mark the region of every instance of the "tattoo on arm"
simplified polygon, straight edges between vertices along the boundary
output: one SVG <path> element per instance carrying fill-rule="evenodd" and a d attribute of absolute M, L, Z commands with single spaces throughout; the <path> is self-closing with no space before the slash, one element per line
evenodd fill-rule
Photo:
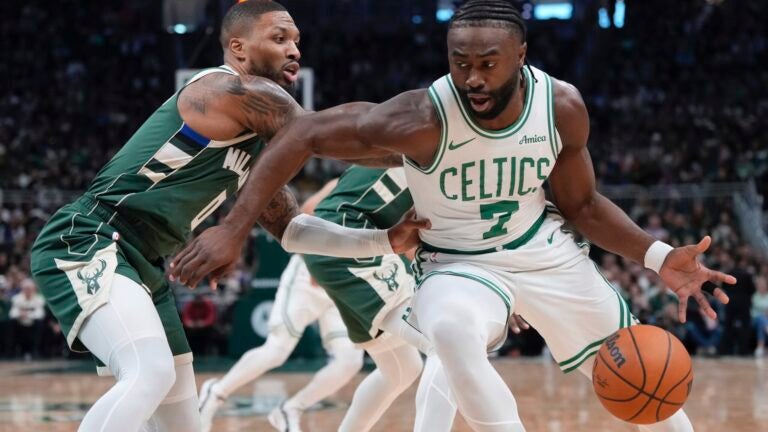
<path fill-rule="evenodd" d="M 245 116 L 247 128 L 268 138 L 272 136 L 295 115 L 298 105 L 286 92 L 273 83 L 268 83 L 264 80 L 254 81 L 248 86 L 244 85 L 240 76 L 234 76 L 227 81 L 226 91 L 230 94 L 238 97 L 240 101 L 239 108 Z"/>
<path fill-rule="evenodd" d="M 276 239 L 281 240 L 284 232 L 291 219 L 299 214 L 299 208 L 295 197 L 287 187 L 283 187 L 272 200 L 260 216 L 258 220 L 259 224 L 273 235 Z"/>

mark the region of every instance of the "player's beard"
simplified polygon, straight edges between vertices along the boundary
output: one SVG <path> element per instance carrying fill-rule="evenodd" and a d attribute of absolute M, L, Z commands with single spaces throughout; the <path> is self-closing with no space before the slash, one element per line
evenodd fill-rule
<path fill-rule="evenodd" d="M 282 69 L 276 69 L 263 65 L 259 65 L 252 61 L 249 68 L 250 75 L 260 76 L 271 80 L 277 84 L 287 92 L 294 98 L 296 97 L 296 82 L 285 84 L 284 81 Z"/>
<path fill-rule="evenodd" d="M 485 112 L 478 112 L 473 109 L 468 96 L 469 90 L 465 88 L 457 88 L 463 104 L 470 110 L 474 117 L 483 120 L 492 120 L 502 113 L 516 93 L 519 84 L 520 76 L 519 70 L 512 74 L 509 80 L 502 84 L 498 89 L 485 93 L 493 102 L 492 108 Z"/>

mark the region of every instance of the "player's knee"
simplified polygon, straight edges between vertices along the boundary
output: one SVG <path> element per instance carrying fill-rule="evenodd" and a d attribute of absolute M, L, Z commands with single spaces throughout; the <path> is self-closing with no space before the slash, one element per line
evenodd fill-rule
<path fill-rule="evenodd" d="M 363 366 L 363 351 L 361 350 L 349 347 L 351 348 L 337 349 L 331 352 L 332 357 L 331 361 L 338 364 L 340 368 L 346 371 L 352 376 L 361 370 Z"/>
<path fill-rule="evenodd" d="M 288 359 L 292 351 L 292 347 L 277 343 L 264 345 L 269 350 L 269 354 L 268 359 L 270 368 L 275 368 L 280 366 L 284 364 Z"/>
<path fill-rule="evenodd" d="M 410 355 L 403 359 L 402 364 L 403 371 L 401 381 L 401 389 L 404 390 L 410 386 L 420 375 L 423 369 L 423 362 L 420 355 L 415 351 Z"/>
<path fill-rule="evenodd" d="M 475 320 L 471 319 L 462 320 L 456 319 L 451 315 L 447 315 L 431 323 L 426 330 L 428 336 L 437 350 L 447 350 L 464 351 L 467 347 L 484 343 L 483 336 L 483 330 L 477 325 Z"/>
<path fill-rule="evenodd" d="M 139 381 L 145 383 L 147 390 L 155 395 L 160 395 L 161 399 L 171 390 L 176 380 L 176 375 L 173 355 L 167 356 L 159 356 L 143 361 L 141 373 L 139 375 Z"/>

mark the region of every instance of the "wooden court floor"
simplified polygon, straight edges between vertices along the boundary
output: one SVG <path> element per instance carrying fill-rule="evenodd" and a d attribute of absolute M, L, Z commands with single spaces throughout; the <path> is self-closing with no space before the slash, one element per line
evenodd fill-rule
<path fill-rule="evenodd" d="M 563 375 L 550 360 L 496 359 L 494 364 L 505 378 L 516 397 L 522 417 L 528 432 L 620 432 L 637 430 L 614 419 L 602 409 L 595 397 L 587 380 L 576 374 Z M 112 378 L 101 378 L 89 373 L 67 373 L 33 372 L 43 366 L 33 363 L 0 363 L 0 431 L 68 432 L 76 430 L 78 422 L 89 405 L 112 384 Z M 768 431 L 768 363 L 749 359 L 720 359 L 716 360 L 696 360 L 695 365 L 695 379 L 692 394 L 685 408 L 692 419 L 697 432 L 749 432 Z M 254 384 L 245 386 L 231 399 L 214 425 L 214 431 L 272 431 L 264 415 L 287 395 L 299 389 L 311 375 L 307 373 L 270 373 Z M 302 429 L 306 432 L 333 431 L 340 422 L 354 388 L 364 374 L 360 374 L 354 381 L 322 406 L 304 416 Z M 373 431 L 380 432 L 410 431 L 414 415 L 413 404 L 415 389 L 414 385 L 395 402 Z M 453 430 L 465 432 L 470 428 L 458 417 Z M 203 373 L 198 376 L 198 383 L 215 374 Z M 50 370 L 50 362 L 44 365 Z"/>

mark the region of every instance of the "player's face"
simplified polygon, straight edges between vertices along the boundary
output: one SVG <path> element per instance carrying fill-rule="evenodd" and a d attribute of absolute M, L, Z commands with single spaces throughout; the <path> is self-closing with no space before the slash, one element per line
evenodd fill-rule
<path fill-rule="evenodd" d="M 275 12 L 265 13 L 255 22 L 250 34 L 244 41 L 244 50 L 246 57 L 246 66 L 250 74 L 268 78 L 276 82 L 290 93 L 294 94 L 298 78 L 300 54 L 298 47 L 300 37 L 300 33 L 293 20 L 287 12 Z"/>
<path fill-rule="evenodd" d="M 493 119 L 503 112 L 519 87 L 521 69 L 524 64 L 526 44 L 522 42 L 520 35 L 504 28 L 484 27 L 456 27 L 448 31 L 448 52 L 451 78 L 464 104 L 469 107 L 475 117 L 485 120 Z"/>

